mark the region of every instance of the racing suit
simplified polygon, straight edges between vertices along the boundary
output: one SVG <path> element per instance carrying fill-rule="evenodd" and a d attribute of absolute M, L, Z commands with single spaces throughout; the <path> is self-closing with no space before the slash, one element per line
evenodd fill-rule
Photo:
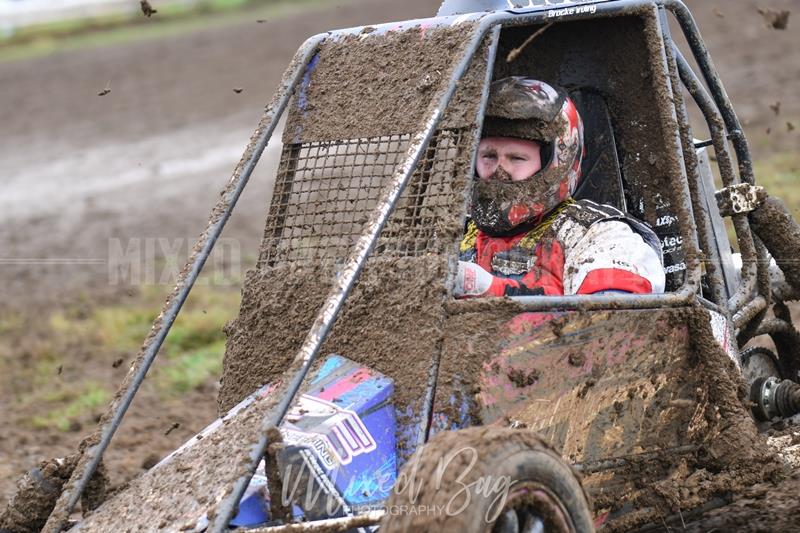
<path fill-rule="evenodd" d="M 493 237 L 479 230 L 474 223 L 469 222 L 460 249 L 460 259 L 455 291 L 456 297 L 588 294 L 609 291 L 636 293 L 663 293 L 665 282 L 661 245 L 653 231 L 645 224 L 612 207 L 587 200 L 569 200 L 558 206 L 549 217 L 533 228 L 511 236 Z"/>

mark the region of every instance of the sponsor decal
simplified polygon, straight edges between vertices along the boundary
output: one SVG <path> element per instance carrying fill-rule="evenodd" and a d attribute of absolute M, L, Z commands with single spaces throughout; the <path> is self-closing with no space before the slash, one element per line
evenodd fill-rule
<path fill-rule="evenodd" d="M 330 469 L 338 465 L 346 465 L 351 463 L 354 457 L 373 451 L 378 447 L 376 442 L 356 412 L 340 407 L 334 403 L 309 395 L 302 395 L 287 415 L 287 420 L 293 424 L 293 428 L 281 427 L 286 443 L 308 446 L 314 451 L 325 466 Z M 313 431 L 307 431 L 302 428 L 313 428 Z"/>
<path fill-rule="evenodd" d="M 666 216 L 661 216 L 657 218 L 656 223 L 656 227 L 660 227 L 669 226 L 673 225 L 678 220 L 676 216 L 670 215 L 664 215 Z"/>
<path fill-rule="evenodd" d="M 597 7 L 596 5 L 589 5 L 587 6 L 583 6 L 573 7 L 561 9 L 552 10 L 548 11 L 548 18 L 556 18 L 574 15 L 579 14 L 595 14 Z"/>
<path fill-rule="evenodd" d="M 738 358 L 731 341 L 730 328 L 727 319 L 722 315 L 714 311 L 709 310 L 711 327 L 715 339 L 735 364 L 737 368 L 741 369 L 741 368 Z"/>
<path fill-rule="evenodd" d="M 338 465 L 338 461 L 332 445 L 325 435 L 314 433 L 308 433 L 285 428 L 280 428 L 280 430 L 285 442 L 294 445 L 308 447 L 313 450 L 315 454 L 327 469 L 333 469 Z"/>
<path fill-rule="evenodd" d="M 669 274 L 686 270 L 686 266 L 685 262 L 682 262 L 677 264 L 666 266 L 664 269 L 666 274 Z"/>
<path fill-rule="evenodd" d="M 509 9 L 524 9 L 541 7 L 556 8 L 563 8 L 561 9 L 555 9 L 556 14 L 549 13 L 547 17 L 553 17 L 569 15 L 573 15 L 577 13 L 596 13 L 597 5 L 583 5 L 586 4 L 594 4 L 610 0 L 510 0 L 506 0 Z"/>
<path fill-rule="evenodd" d="M 682 246 L 683 242 L 683 238 L 680 236 L 667 236 L 662 239 L 662 248 L 666 250 L 670 248 L 676 248 Z"/>
<path fill-rule="evenodd" d="M 466 268 L 464 272 L 464 289 L 465 293 L 470 294 L 476 291 L 477 284 L 476 279 L 476 273 L 474 269 L 470 268 Z"/>

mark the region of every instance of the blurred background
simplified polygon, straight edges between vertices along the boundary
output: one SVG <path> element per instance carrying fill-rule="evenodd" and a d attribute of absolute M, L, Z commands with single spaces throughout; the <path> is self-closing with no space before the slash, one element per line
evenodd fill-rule
<path fill-rule="evenodd" d="M 173 283 L 295 50 L 308 36 L 330 29 L 433 16 L 440 2 L 429 0 L 150 0 L 151 16 L 144 15 L 139 0 L 0 0 L 0 184 L 0 502 L 12 493 L 14 478 L 43 458 L 71 454 L 112 397 Z M 116 486 L 147 468 L 216 417 L 216 393 L 225 339 L 222 326 L 238 313 L 239 289 L 245 270 L 254 264 L 280 144 L 271 142 L 200 281 L 186 305 L 106 457 Z M 753 148 L 757 180 L 797 211 L 800 206 L 800 137 L 796 128 L 800 126 L 800 41 L 796 38 L 800 17 L 798 0 L 689 0 L 692 9 Z M 790 11 L 787 27 L 776 28 L 774 13 Z"/>

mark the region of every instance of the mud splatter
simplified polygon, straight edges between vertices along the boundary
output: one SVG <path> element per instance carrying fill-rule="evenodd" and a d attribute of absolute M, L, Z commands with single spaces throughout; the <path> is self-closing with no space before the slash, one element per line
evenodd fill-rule
<path fill-rule="evenodd" d="M 788 25 L 788 20 L 791 13 L 789 10 L 778 10 L 770 8 L 763 9 L 758 7 L 758 12 L 762 16 L 767 27 L 778 30 L 785 30 Z"/>
<path fill-rule="evenodd" d="M 402 426 L 418 414 L 427 383 L 428 372 L 440 343 L 447 258 L 440 256 L 398 259 L 374 258 L 370 260 L 322 349 L 321 354 L 337 353 L 383 373 L 395 381 L 394 403 Z M 262 384 L 272 382 L 286 374 L 330 288 L 333 272 L 326 267 L 307 265 L 283 265 L 249 273 L 245 282 L 239 317 L 227 326 L 228 341 L 219 400 L 221 411 L 225 411 Z"/>
<path fill-rule="evenodd" d="M 435 91 L 448 82 L 447 76 L 470 35 L 470 24 L 462 24 L 455 28 L 428 29 L 414 28 L 405 31 L 364 37 L 365 34 L 349 36 L 337 41 L 324 43 L 318 55 L 319 59 L 311 75 L 302 110 L 298 109 L 298 99 L 293 103 L 284 133 L 284 143 L 335 140 L 414 133 L 423 121 Z M 464 95 L 475 95 L 483 80 L 484 70 L 476 60 L 465 74 L 442 121 L 442 128 L 468 127 L 474 123 L 477 102 L 470 96 L 464 101 Z M 485 46 L 475 57 L 483 57 Z"/>
<path fill-rule="evenodd" d="M 568 357 L 568 361 L 570 365 L 577 367 L 581 367 L 585 364 L 586 360 L 585 354 L 578 352 L 580 353 L 571 353 Z"/>
<path fill-rule="evenodd" d="M 737 496 L 732 503 L 709 513 L 699 520 L 687 524 L 686 531 L 690 533 L 706 533 L 710 531 L 735 531 L 743 533 L 778 532 L 795 531 L 800 515 L 800 500 L 796 497 L 800 492 L 800 473 L 795 473 L 782 481 L 774 483 L 761 483 L 747 489 Z"/>
<path fill-rule="evenodd" d="M 524 369 L 513 368 L 508 371 L 507 375 L 508 379 L 517 387 L 522 388 L 535 384 L 539 377 L 539 373 L 536 369 L 526 372 Z"/>
<path fill-rule="evenodd" d="M 41 462 L 38 467 L 27 473 L 18 480 L 16 493 L 0 516 L 0 530 L 16 533 L 35 533 L 41 530 L 53 510 L 65 484 L 69 479 L 77 464 L 79 456 L 77 454 L 66 458 L 50 459 Z M 87 485 L 86 489 L 81 497 L 81 504 L 84 515 L 95 509 L 106 499 L 109 480 L 105 465 L 101 463 Z"/>
<path fill-rule="evenodd" d="M 142 13 L 148 18 L 155 14 L 159 12 L 151 6 L 148 0 L 140 0 L 140 6 Z"/>
<path fill-rule="evenodd" d="M 168 525 L 175 530 L 193 529 L 196 522 L 211 508 L 223 499 L 238 476 L 243 473 L 242 457 L 246 457 L 257 438 L 261 420 L 275 407 L 275 402 L 269 398 L 255 403 L 246 412 L 225 424 L 215 432 L 175 456 L 168 462 L 149 470 L 134 480 L 123 490 L 118 492 L 82 522 L 80 531 L 117 531 L 122 523 L 131 531 L 146 530 L 156 524 Z M 171 495 L 165 499 L 164 494 Z"/>
<path fill-rule="evenodd" d="M 617 509 L 624 500 L 640 510 L 606 526 L 615 532 L 658 520 L 678 511 L 698 507 L 713 499 L 777 476 L 781 468 L 758 433 L 746 407 L 746 389 L 733 363 L 714 340 L 707 312 L 700 308 L 664 311 L 567 314 L 558 338 L 545 322 L 536 327 L 535 314 L 514 316 L 514 307 L 497 301 L 496 321 L 470 313 L 448 316 L 447 329 L 467 317 L 482 321 L 482 333 L 445 339 L 435 412 L 458 418 L 461 413 L 454 407 L 469 399 L 479 404 L 470 413 L 471 424 L 490 424 L 498 412 L 538 431 L 566 456 L 590 465 L 623 455 L 627 458 L 616 466 L 586 475 L 585 484 L 600 508 Z M 591 370 L 575 375 L 578 369 L 563 352 L 580 346 Z M 508 379 L 512 387 L 526 386 L 526 398 L 537 398 L 539 403 L 516 399 L 516 393 L 495 384 L 496 376 Z M 602 324 L 604 335 L 597 348 L 581 331 L 593 331 L 595 320 Z M 532 368 L 543 368 L 533 385 L 516 368 Z M 550 411 L 545 400 L 558 398 L 562 408 Z M 524 316 L 530 326 L 530 337 L 521 334 Z M 510 372 L 497 375 L 506 363 L 513 366 Z M 640 451 L 660 450 L 655 455 L 639 456 Z M 661 343 L 652 342 L 658 333 L 664 337 Z M 478 374 L 489 371 L 491 376 L 479 379 Z M 503 353 L 509 362 L 497 362 Z M 482 391 L 479 383 L 491 385 Z M 651 349 L 658 345 L 658 357 Z"/>

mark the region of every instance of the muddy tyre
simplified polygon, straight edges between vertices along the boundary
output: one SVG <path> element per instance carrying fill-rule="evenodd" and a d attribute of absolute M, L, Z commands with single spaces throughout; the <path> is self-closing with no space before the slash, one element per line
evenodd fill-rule
<path fill-rule="evenodd" d="M 451 531 L 461 533 L 497 533 L 531 531 L 584 533 L 594 531 L 588 499 L 577 476 L 552 448 L 531 431 L 495 427 L 478 427 L 439 434 L 413 456 L 400 472 L 395 488 L 387 501 L 386 514 L 380 526 L 381 533 L 432 531 Z"/>

